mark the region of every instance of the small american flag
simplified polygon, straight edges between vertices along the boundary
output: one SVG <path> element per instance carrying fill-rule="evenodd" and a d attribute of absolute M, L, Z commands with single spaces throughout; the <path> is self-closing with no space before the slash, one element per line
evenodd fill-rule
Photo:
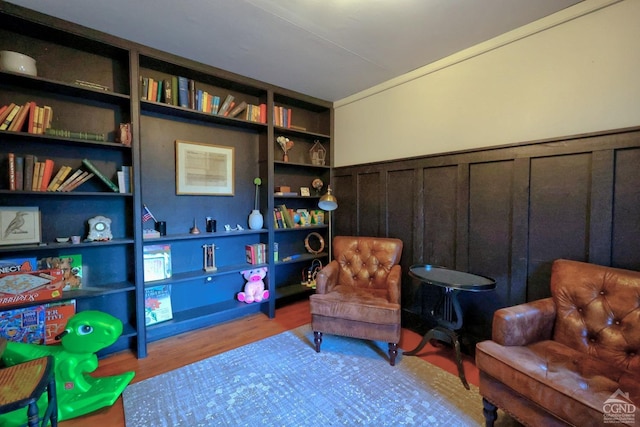
<path fill-rule="evenodd" d="M 142 221 L 145 222 L 151 219 L 155 220 L 154 221 L 154 222 L 158 222 L 157 221 L 151 212 L 146 205 L 143 205 L 142 216 Z"/>

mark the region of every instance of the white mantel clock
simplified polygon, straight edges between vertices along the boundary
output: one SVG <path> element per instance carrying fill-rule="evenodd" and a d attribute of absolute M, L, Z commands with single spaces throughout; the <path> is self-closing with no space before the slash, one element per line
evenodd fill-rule
<path fill-rule="evenodd" d="M 88 220 L 89 228 L 89 232 L 86 240 L 93 241 L 107 241 L 112 239 L 111 226 L 111 219 L 103 216 L 96 216 Z"/>

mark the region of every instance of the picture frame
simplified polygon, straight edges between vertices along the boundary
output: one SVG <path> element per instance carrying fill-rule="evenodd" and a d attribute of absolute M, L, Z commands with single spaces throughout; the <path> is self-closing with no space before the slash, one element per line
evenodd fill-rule
<path fill-rule="evenodd" d="M 30 244 L 37 244 L 41 243 L 41 215 L 38 207 L 28 206 L 30 207 L 20 206 L 2 206 L 0 209 L 0 246 Z"/>
<path fill-rule="evenodd" d="M 300 195 L 305 197 L 309 197 L 310 195 L 310 191 L 309 187 L 300 187 Z"/>
<path fill-rule="evenodd" d="M 234 147 L 223 146 L 211 144 L 176 140 L 176 195 L 214 195 L 233 196 L 235 187 Z"/>

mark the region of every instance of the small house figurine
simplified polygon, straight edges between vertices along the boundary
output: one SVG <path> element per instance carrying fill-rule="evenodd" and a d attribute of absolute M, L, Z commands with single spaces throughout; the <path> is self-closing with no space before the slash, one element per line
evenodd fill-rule
<path fill-rule="evenodd" d="M 315 140 L 314 144 L 310 150 L 311 161 L 313 165 L 325 166 L 326 157 L 326 150 L 319 141 L 320 140 Z"/>

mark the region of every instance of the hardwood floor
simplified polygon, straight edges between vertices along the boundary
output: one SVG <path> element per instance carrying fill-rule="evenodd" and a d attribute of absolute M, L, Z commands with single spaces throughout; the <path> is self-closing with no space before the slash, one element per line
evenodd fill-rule
<path fill-rule="evenodd" d="M 99 367 L 92 375 L 97 377 L 117 374 L 128 371 L 135 371 L 134 383 L 247 344 L 310 323 L 309 303 L 307 299 L 277 309 L 276 317 L 270 320 L 262 314 L 253 315 L 234 321 L 151 343 L 148 348 L 148 357 L 138 360 L 132 352 L 122 352 L 100 361 Z M 84 427 L 88 426 L 125 427 L 122 397 L 114 405 L 85 416 L 61 422 L 60 427 Z M 446 347 L 435 348 L 427 344 L 420 357 L 457 375 L 456 367 L 452 360 L 452 350 Z M 399 348 L 406 350 L 414 348 L 420 340 L 421 336 L 404 328 Z M 471 358 L 465 357 L 464 363 L 467 380 L 473 384 L 478 384 L 478 374 Z"/>

